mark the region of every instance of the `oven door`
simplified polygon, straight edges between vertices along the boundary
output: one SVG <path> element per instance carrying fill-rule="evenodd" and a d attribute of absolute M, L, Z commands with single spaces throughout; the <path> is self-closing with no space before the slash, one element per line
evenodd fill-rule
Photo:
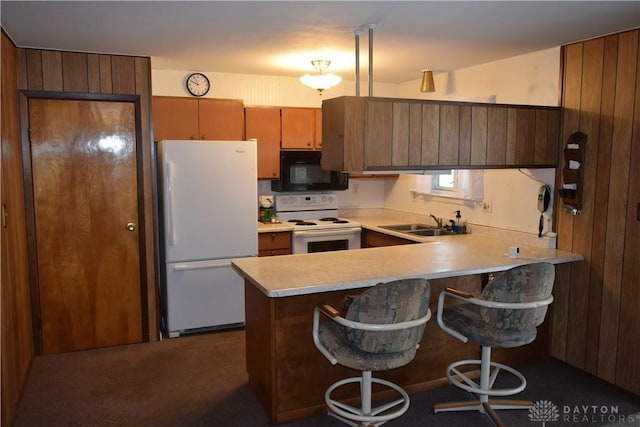
<path fill-rule="evenodd" d="M 361 248 L 361 227 L 347 227 L 349 228 L 306 230 L 293 231 L 293 246 L 292 250 L 293 254 L 355 249 Z"/>

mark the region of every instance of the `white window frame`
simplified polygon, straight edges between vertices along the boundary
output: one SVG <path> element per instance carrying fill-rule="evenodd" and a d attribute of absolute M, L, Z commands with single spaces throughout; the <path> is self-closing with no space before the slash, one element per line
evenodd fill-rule
<path fill-rule="evenodd" d="M 483 182 L 483 170 L 453 170 L 454 174 L 454 188 L 447 188 L 438 186 L 438 176 L 446 172 L 444 171 L 425 171 L 423 175 L 415 175 L 413 185 L 409 190 L 414 196 L 421 195 L 428 197 L 439 197 L 451 200 L 455 199 L 463 201 L 473 201 L 477 202 L 483 200 L 484 187 Z"/>
<path fill-rule="evenodd" d="M 431 175 L 432 177 L 431 184 L 432 182 L 432 194 L 453 195 L 457 194 L 458 182 L 458 175 L 456 170 L 451 170 L 447 173 L 439 173 Z M 452 175 L 452 186 L 443 186 L 440 182 L 440 178 L 446 175 Z"/>

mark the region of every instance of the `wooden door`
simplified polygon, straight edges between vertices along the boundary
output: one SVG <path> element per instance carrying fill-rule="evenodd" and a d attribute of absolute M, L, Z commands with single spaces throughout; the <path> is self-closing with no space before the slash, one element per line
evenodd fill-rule
<path fill-rule="evenodd" d="M 198 127 L 198 100 L 192 98 L 170 97 L 154 96 L 152 100 L 152 105 L 154 141 L 167 140 L 165 139 L 181 140 L 200 139 L 200 135 Z"/>
<path fill-rule="evenodd" d="M 257 139 L 257 152 L 258 174 L 258 179 L 277 179 L 280 175 L 279 166 L 281 126 L 280 125 L 280 109 L 276 108 L 262 107 L 247 107 L 245 110 L 245 135 L 247 139 Z"/>
<path fill-rule="evenodd" d="M 129 102 L 33 99 L 29 99 L 29 117 L 38 283 L 41 324 L 42 349 L 45 354 L 139 342 L 142 338 L 142 311 L 138 221 L 135 106 Z"/>
<path fill-rule="evenodd" d="M 244 110 L 242 101 L 236 100 L 200 99 L 198 102 L 199 139 L 216 140 L 242 140 L 244 128 Z"/>

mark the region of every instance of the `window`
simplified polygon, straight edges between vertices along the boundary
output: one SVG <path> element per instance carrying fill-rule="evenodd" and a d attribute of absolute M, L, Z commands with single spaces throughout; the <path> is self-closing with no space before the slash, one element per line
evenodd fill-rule
<path fill-rule="evenodd" d="M 410 192 L 427 196 L 449 198 L 453 199 L 479 201 L 483 200 L 483 170 L 452 170 L 450 171 L 434 171 L 424 175 L 413 175 L 413 184 L 410 184 Z"/>
<path fill-rule="evenodd" d="M 457 185 L 457 174 L 455 170 L 451 170 L 447 173 L 441 173 L 433 175 L 432 184 L 432 190 L 439 191 L 444 191 L 455 192 Z"/>

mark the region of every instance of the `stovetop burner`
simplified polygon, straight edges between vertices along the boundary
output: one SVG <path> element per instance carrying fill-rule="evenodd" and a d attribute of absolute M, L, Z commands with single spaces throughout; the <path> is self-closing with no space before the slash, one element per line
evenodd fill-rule
<path fill-rule="evenodd" d="M 332 194 L 322 194 L 278 195 L 275 196 L 276 212 L 281 221 L 287 222 L 293 225 L 295 230 L 308 232 L 316 229 L 325 230 L 356 228 L 361 226 L 358 223 L 344 219 L 338 218 L 337 200 L 336 196 Z"/>
<path fill-rule="evenodd" d="M 326 222 L 330 222 L 336 224 L 350 223 L 349 222 L 349 221 L 342 219 L 341 219 L 334 217 L 322 217 L 324 218 L 320 218 L 318 221 Z"/>
<path fill-rule="evenodd" d="M 292 219 L 287 222 L 294 223 L 294 225 L 308 226 L 312 226 L 317 224 L 315 223 L 310 221 L 306 221 L 297 219 Z"/>

